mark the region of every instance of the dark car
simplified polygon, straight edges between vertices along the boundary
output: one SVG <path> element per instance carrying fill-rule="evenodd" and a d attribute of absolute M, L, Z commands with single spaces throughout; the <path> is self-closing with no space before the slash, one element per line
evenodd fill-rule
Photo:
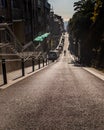
<path fill-rule="evenodd" d="M 59 52 L 56 50 L 51 50 L 48 54 L 48 60 L 52 60 L 53 61 L 58 59 L 59 57 Z"/>

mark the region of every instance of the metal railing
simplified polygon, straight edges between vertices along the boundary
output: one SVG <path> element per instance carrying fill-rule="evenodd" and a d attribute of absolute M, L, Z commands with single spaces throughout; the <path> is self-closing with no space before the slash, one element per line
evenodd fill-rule
<path fill-rule="evenodd" d="M 0 43 L 1 41 L 0 48 L 3 50 L 0 52 L 5 53 L 3 52 L 8 53 L 13 53 L 18 55 L 19 56 L 20 56 L 19 53 L 22 52 L 23 47 L 19 40 L 17 39 L 14 33 L 10 27 L 8 23 L 0 23 L 0 28 L 1 30 L 0 31 L 3 35 L 3 37 L 1 37 Z"/>
<path fill-rule="evenodd" d="M 0 55 L 7 54 L 15 54 L 20 58 L 25 58 L 25 60 L 26 60 L 31 57 L 35 56 L 36 51 L 37 53 L 39 52 L 39 54 L 36 55 L 39 55 L 40 53 L 39 51 L 43 51 L 41 50 L 41 46 L 40 44 L 35 47 L 33 43 L 33 41 L 32 41 L 28 43 L 23 46 L 22 44 L 17 38 L 12 30 L 10 26 L 12 24 L 4 23 L 0 23 L 0 36 L 1 34 L 0 39 Z M 33 48 L 32 49 L 32 50 L 30 49 L 29 51 L 29 47 Z"/>
<path fill-rule="evenodd" d="M 1 80 L 3 81 L 0 80 L 0 86 L 7 84 L 9 80 L 14 80 L 21 77 L 25 76 L 25 75 L 33 72 L 48 65 L 50 63 L 47 58 L 37 58 L 36 60 L 33 56 L 33 58 L 31 58 L 26 61 L 25 60 L 24 58 L 18 59 L 4 59 L 0 60 L 1 69 L 0 72 L 1 70 L 0 75 L 0 79 L 3 79 Z M 8 70 L 8 64 L 10 67 L 10 63 L 11 64 L 12 64 L 16 67 L 19 63 L 19 68 L 17 67 L 17 70 L 15 67 L 13 71 L 13 69 L 12 65 L 11 65 L 12 70 L 10 70 L 10 68 Z"/>

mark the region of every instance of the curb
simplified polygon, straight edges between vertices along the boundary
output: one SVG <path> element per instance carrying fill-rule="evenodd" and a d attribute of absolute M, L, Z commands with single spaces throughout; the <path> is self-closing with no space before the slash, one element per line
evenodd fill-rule
<path fill-rule="evenodd" d="M 104 81 L 104 73 L 97 70 L 93 68 L 90 68 L 81 66 L 83 69 L 92 74 L 98 78 Z M 74 56 L 70 54 L 71 59 L 75 62 L 76 61 Z"/>
<path fill-rule="evenodd" d="M 104 81 L 104 73 L 101 72 L 93 68 L 89 68 L 83 67 L 82 68 L 95 76 L 100 79 Z"/>

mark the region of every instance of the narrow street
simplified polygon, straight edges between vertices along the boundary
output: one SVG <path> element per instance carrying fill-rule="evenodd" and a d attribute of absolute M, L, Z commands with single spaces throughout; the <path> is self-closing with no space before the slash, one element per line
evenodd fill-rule
<path fill-rule="evenodd" d="M 66 33 L 65 39 L 65 43 L 64 50 L 66 49 L 66 57 L 62 52 L 62 54 L 58 61 L 48 67 L 29 77 L 15 84 L 4 90 L 0 90 L 0 130 L 104 130 L 104 81 L 96 77 L 85 70 L 81 67 L 73 64 L 71 57 L 68 50 L 67 51 L 68 45 L 68 37 Z"/>

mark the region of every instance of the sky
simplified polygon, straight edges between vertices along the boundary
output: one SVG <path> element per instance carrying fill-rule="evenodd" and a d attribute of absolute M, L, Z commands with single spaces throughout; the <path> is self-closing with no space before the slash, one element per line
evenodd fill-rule
<path fill-rule="evenodd" d="M 61 17 L 65 20 L 63 21 L 68 21 L 72 16 L 74 12 L 74 10 L 73 6 L 74 2 L 79 1 L 77 0 L 48 0 L 51 5 L 51 8 L 52 6 L 55 13 L 56 14 L 61 15 L 59 16 L 63 16 Z"/>

